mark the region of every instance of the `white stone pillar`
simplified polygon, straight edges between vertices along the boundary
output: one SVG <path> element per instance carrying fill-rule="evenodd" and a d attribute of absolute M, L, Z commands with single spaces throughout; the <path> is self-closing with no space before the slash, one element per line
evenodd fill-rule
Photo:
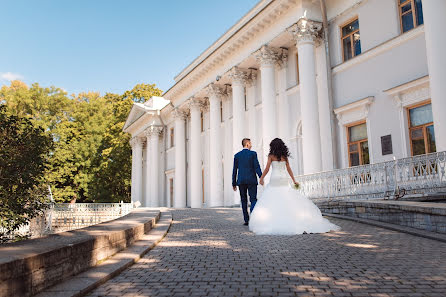
<path fill-rule="evenodd" d="M 427 57 L 430 85 L 432 107 L 436 144 L 436 151 L 446 151 L 446 118 L 444 114 L 446 110 L 446 36 L 445 32 L 446 26 L 446 18 L 443 16 L 446 11 L 446 1 L 442 0 L 428 0 L 422 2 L 424 21 Z"/>
<path fill-rule="evenodd" d="M 318 37 L 322 26 L 321 23 L 305 19 L 300 19 L 297 24 L 293 25 L 289 30 L 297 41 L 299 65 L 300 89 L 301 112 L 302 122 L 303 146 L 304 174 L 309 174 L 322 171 L 322 164 L 320 130 L 318 100 L 315 64 L 315 42 Z"/>
<path fill-rule="evenodd" d="M 324 43 L 316 49 L 317 60 L 316 58 L 317 71 L 318 101 L 321 144 L 321 149 L 322 171 L 329 171 L 335 169 L 335 148 L 333 135 L 335 135 L 334 114 L 332 109 L 330 87 L 331 83 L 329 81 L 331 73 L 328 73 L 327 68 L 327 64 L 328 60 Z"/>
<path fill-rule="evenodd" d="M 226 88 L 225 94 L 222 98 L 223 102 L 223 110 L 224 132 L 224 140 L 223 145 L 224 151 L 223 153 L 224 157 L 223 170 L 224 202 L 224 206 L 234 206 L 234 192 L 232 186 L 232 178 L 233 156 L 233 134 L 234 126 L 233 117 L 231 120 L 232 106 L 233 102 L 232 93 L 232 88 Z"/>
<path fill-rule="evenodd" d="M 144 133 L 146 137 L 146 161 L 145 159 L 146 165 L 145 167 L 146 173 L 145 190 L 143 207 L 151 207 L 151 200 L 152 176 L 152 172 L 151 168 L 152 164 L 152 158 L 150 140 L 150 134 L 147 128 L 144 132 Z"/>
<path fill-rule="evenodd" d="M 203 105 L 203 101 L 197 98 L 192 98 L 189 103 L 190 109 L 191 122 L 190 133 L 190 169 L 191 177 L 190 175 L 191 204 L 191 208 L 202 208 L 202 160 L 201 156 L 202 152 L 201 137 L 201 108 Z"/>
<path fill-rule="evenodd" d="M 182 208 L 186 207 L 186 148 L 185 125 L 186 114 L 184 111 L 177 109 L 174 110 L 175 124 L 175 132 L 174 136 L 175 138 L 175 162 L 174 191 L 174 208 Z"/>
<path fill-rule="evenodd" d="M 207 89 L 209 96 L 210 122 L 210 197 L 209 206 L 213 207 L 224 206 L 223 178 L 222 165 L 221 124 L 221 119 L 220 106 L 223 94 L 222 90 L 218 85 L 210 84 Z"/>
<path fill-rule="evenodd" d="M 159 137 L 163 130 L 163 128 L 159 126 L 152 126 L 147 129 L 150 141 L 150 151 L 151 167 L 150 165 L 151 178 L 150 183 L 151 181 L 150 200 L 150 207 L 160 207 L 160 198 L 159 183 L 160 179 L 159 176 L 160 172 L 159 167 L 160 154 L 159 149 Z"/>
<path fill-rule="evenodd" d="M 256 113 L 255 100 L 256 96 L 257 78 L 257 70 L 251 69 L 249 76 L 246 83 L 247 101 L 248 111 L 248 125 L 249 127 L 248 132 L 248 136 L 251 140 L 254 146 L 257 147 L 259 144 L 260 140 L 257 140 L 256 134 L 259 127 L 257 127 L 256 122 Z M 257 156 L 260 158 L 262 156 Z"/>
<path fill-rule="evenodd" d="M 261 80 L 261 88 L 263 125 L 263 146 L 264 150 L 263 153 L 265 158 L 269 152 L 269 144 L 274 138 L 278 137 L 278 133 L 276 115 L 276 98 L 275 75 L 275 66 L 278 56 L 273 48 L 266 46 L 262 46 L 260 50 L 256 54 L 257 59 L 260 64 Z"/>
<path fill-rule="evenodd" d="M 278 83 L 278 112 L 278 135 L 285 143 L 290 148 L 290 141 L 289 143 L 291 126 L 290 119 L 290 107 L 287 101 L 286 88 L 287 90 L 287 73 L 288 55 L 288 51 L 285 49 L 281 49 L 281 53 L 279 58 Z M 292 157 L 297 157 L 296 155 Z"/>
<path fill-rule="evenodd" d="M 232 99 L 233 121 L 233 152 L 234 154 L 241 150 L 242 148 L 241 142 L 243 138 L 247 137 L 246 133 L 245 120 L 245 85 L 247 77 L 246 72 L 242 70 L 237 67 L 234 67 L 231 72 L 230 76 L 232 80 L 232 93 L 233 101 Z"/>
<path fill-rule="evenodd" d="M 131 197 L 132 203 L 136 202 L 143 203 L 142 196 L 142 169 L 143 167 L 142 160 L 143 138 L 139 137 L 133 137 L 130 142 L 132 149 L 132 164 L 131 183 L 132 181 L 131 190 Z"/>

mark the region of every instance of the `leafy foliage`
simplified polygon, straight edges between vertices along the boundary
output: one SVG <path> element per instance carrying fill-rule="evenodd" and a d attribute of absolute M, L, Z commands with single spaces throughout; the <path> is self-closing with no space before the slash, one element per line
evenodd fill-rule
<path fill-rule="evenodd" d="M 48 206 L 47 199 L 48 191 L 44 181 L 45 173 L 47 172 L 49 161 L 49 155 L 52 145 L 52 140 L 50 136 L 45 133 L 43 127 L 35 127 L 29 119 L 7 114 L 5 106 L 0 106 L 0 221 L 0 238 L 5 237 L 37 215 Z"/>
<path fill-rule="evenodd" d="M 54 87 L 44 88 L 35 83 L 30 87 L 19 81 L 14 81 L 8 86 L 3 86 L 0 91 L 0 104 L 4 104 L 8 114 L 28 119 L 36 127 L 41 127 L 46 135 L 50 136 L 54 143 L 50 153 L 48 170 L 44 181 L 50 186 L 56 202 L 68 202 L 75 199 L 79 202 L 107 202 L 130 201 L 131 169 L 131 149 L 129 143 L 129 135 L 121 131 L 132 106 L 133 102 L 143 102 L 153 96 L 160 96 L 162 92 L 152 84 L 139 84 L 122 95 L 108 93 L 102 97 L 99 93 L 91 92 L 68 96 L 66 92 L 61 89 Z"/>

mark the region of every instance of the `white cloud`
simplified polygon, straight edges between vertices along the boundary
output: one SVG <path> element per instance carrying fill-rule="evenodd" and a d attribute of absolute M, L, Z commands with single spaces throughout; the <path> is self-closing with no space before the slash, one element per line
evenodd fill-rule
<path fill-rule="evenodd" d="M 0 73 L 0 80 L 5 80 L 9 81 L 18 80 L 23 80 L 24 77 L 22 75 L 9 72 L 5 72 L 7 73 Z"/>

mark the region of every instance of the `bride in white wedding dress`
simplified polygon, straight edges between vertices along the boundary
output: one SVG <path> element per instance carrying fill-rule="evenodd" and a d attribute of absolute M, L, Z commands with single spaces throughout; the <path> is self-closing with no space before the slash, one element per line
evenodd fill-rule
<path fill-rule="evenodd" d="M 288 161 L 289 153 L 288 149 L 281 139 L 277 138 L 270 143 L 270 151 L 266 167 L 259 181 L 262 186 L 264 183 L 264 178 L 272 167 L 270 182 L 265 188 L 262 195 L 258 200 L 255 206 L 249 222 L 249 229 L 256 234 L 288 235 L 310 233 L 321 233 L 339 230 L 339 226 L 333 224 L 323 217 L 318 207 L 309 199 L 301 194 L 289 184 L 291 179 L 297 185 Z"/>

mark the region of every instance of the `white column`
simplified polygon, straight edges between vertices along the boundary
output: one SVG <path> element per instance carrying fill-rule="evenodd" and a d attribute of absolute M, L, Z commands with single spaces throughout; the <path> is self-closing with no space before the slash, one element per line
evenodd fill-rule
<path fill-rule="evenodd" d="M 279 62 L 278 81 L 278 92 L 279 96 L 278 105 L 278 135 L 285 143 L 290 148 L 290 141 L 289 143 L 291 126 L 290 119 L 290 107 L 287 101 L 286 88 L 287 90 L 287 74 L 288 54 L 286 49 L 282 49 Z M 296 155 L 292 157 L 297 157 Z"/>
<path fill-rule="evenodd" d="M 232 93 L 232 88 L 227 88 L 225 95 L 222 97 L 223 103 L 223 110 L 224 132 L 224 144 L 223 142 L 224 152 L 223 177 L 224 193 L 224 206 L 234 206 L 234 192 L 232 186 L 232 178 L 233 156 L 233 134 L 234 126 L 233 117 L 231 121 L 230 116 L 232 112 L 232 100 L 233 102 Z"/>
<path fill-rule="evenodd" d="M 160 201 L 159 180 L 160 182 L 159 173 L 160 175 L 159 166 L 160 153 L 159 150 L 159 137 L 162 132 L 163 128 L 159 126 L 152 126 L 147 129 L 150 141 L 151 164 L 150 168 L 151 174 L 150 206 L 151 207 L 160 207 Z"/>
<path fill-rule="evenodd" d="M 256 96 L 257 76 L 257 70 L 251 69 L 246 85 L 247 98 L 248 114 L 248 125 L 249 127 L 248 136 L 252 141 L 254 146 L 258 146 L 256 134 L 258 128 L 256 124 L 256 115 L 255 100 Z M 262 156 L 258 156 L 259 158 Z"/>
<path fill-rule="evenodd" d="M 209 206 L 211 207 L 224 206 L 223 185 L 222 158 L 221 136 L 221 121 L 220 106 L 223 94 L 222 90 L 218 85 L 210 84 L 207 90 L 209 95 L 210 123 L 210 197 Z"/>
<path fill-rule="evenodd" d="M 190 179 L 191 201 L 191 208 L 202 208 L 202 162 L 201 153 L 202 155 L 201 146 L 201 108 L 203 105 L 203 101 L 197 98 L 191 98 L 190 101 L 190 114 L 191 118 L 190 143 L 190 171 L 191 175 Z"/>
<path fill-rule="evenodd" d="M 261 88 L 263 124 L 263 138 L 264 158 L 269 154 L 269 144 L 274 138 L 278 137 L 278 133 L 276 115 L 276 98 L 275 75 L 275 67 L 278 57 L 277 53 L 270 47 L 266 46 L 262 46 L 262 48 L 256 53 L 256 57 L 260 64 L 261 80 Z"/>
<path fill-rule="evenodd" d="M 437 151 L 446 151 L 446 118 L 444 114 L 446 110 L 446 36 L 445 32 L 446 26 L 446 18 L 443 16 L 446 11 L 446 1 L 442 0 L 428 0 L 423 2 L 423 10 L 426 46 L 430 85 L 432 108 Z"/>
<path fill-rule="evenodd" d="M 302 120 L 303 148 L 304 173 L 308 174 L 322 171 L 321 141 L 320 134 L 319 115 L 318 100 L 315 65 L 315 42 L 319 35 L 321 28 L 321 23 L 305 19 L 300 19 L 298 23 L 291 27 L 289 30 L 294 36 L 297 42 L 299 65 L 300 89 L 301 112 Z"/>
<path fill-rule="evenodd" d="M 151 189 L 153 185 L 152 184 L 152 169 L 151 171 L 152 161 L 151 149 L 150 140 L 150 134 L 147 128 L 144 132 L 146 137 L 146 161 L 145 159 L 146 165 L 145 167 L 146 173 L 145 190 L 143 206 L 147 207 L 151 207 Z"/>
<path fill-rule="evenodd" d="M 178 109 L 174 109 L 175 123 L 174 133 L 175 141 L 175 166 L 174 189 L 174 208 L 182 208 L 186 207 L 186 148 L 185 125 L 186 113 Z"/>
<path fill-rule="evenodd" d="M 334 115 L 331 100 L 331 92 L 330 88 L 331 84 L 329 75 L 332 75 L 327 70 L 327 64 L 328 62 L 327 55 L 324 43 L 316 49 L 317 59 L 316 58 L 317 72 L 318 100 L 320 128 L 321 146 L 322 170 L 325 171 L 329 171 L 334 169 L 336 164 L 335 141 L 333 136 L 335 135 Z"/>
<path fill-rule="evenodd" d="M 137 201 L 142 204 L 143 203 L 142 198 L 142 170 L 143 166 L 142 162 L 142 158 L 143 138 L 139 137 L 133 137 L 130 142 L 132 149 L 132 164 L 131 183 L 132 181 L 131 190 L 131 199 L 133 203 Z"/>
<path fill-rule="evenodd" d="M 233 121 L 233 153 L 236 153 L 242 149 L 242 145 L 241 143 L 243 138 L 247 137 L 246 133 L 245 122 L 245 85 L 247 77 L 246 72 L 242 70 L 237 67 L 234 67 L 231 72 L 230 76 L 232 80 L 232 93 L 233 101 L 232 99 Z"/>

